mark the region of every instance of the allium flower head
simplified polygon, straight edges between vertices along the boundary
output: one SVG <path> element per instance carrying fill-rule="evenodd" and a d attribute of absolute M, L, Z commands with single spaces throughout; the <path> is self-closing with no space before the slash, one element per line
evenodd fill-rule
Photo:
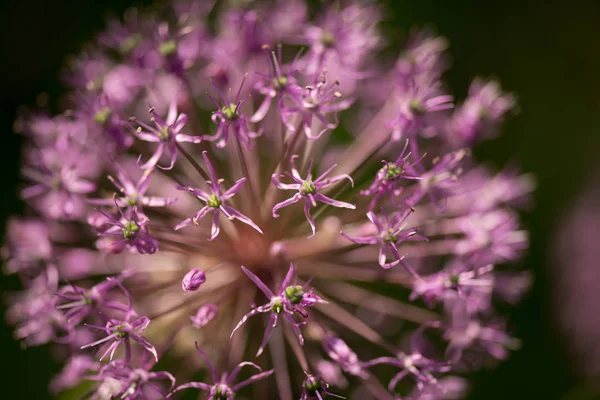
<path fill-rule="evenodd" d="M 463 396 L 466 384 L 459 376 L 470 360 L 504 359 L 520 343 L 505 330 L 495 303 L 515 304 L 531 284 L 530 274 L 509 269 L 529 245 L 514 208 L 526 205 L 534 182 L 511 169 L 496 175 L 470 158 L 472 145 L 496 135 L 515 100 L 491 82 L 476 79 L 466 100 L 455 99 L 444 82 L 447 41 L 422 30 L 411 35 L 405 49 L 387 71 L 377 54 L 384 41 L 379 32 L 380 8 L 363 2 L 336 2 L 311 11 L 304 0 L 269 0 L 254 2 L 173 1 L 172 7 L 149 13 L 130 10 L 122 21 L 113 20 L 87 52 L 75 59 L 68 70 L 69 110 L 54 117 L 44 110 L 28 110 L 19 116 L 18 129 L 25 137 L 22 198 L 28 205 L 27 217 L 10 218 L 2 253 L 5 273 L 19 275 L 24 290 L 8 295 L 7 320 L 15 326 L 15 338 L 27 346 L 55 343 L 66 366 L 50 385 L 51 392 L 87 388 L 89 399 L 149 400 L 180 397 L 185 389 L 199 389 L 210 400 L 248 399 L 254 389 L 263 399 L 322 400 L 364 390 L 379 399 L 440 399 Z M 435 346 L 400 347 L 403 337 L 430 336 Z"/>

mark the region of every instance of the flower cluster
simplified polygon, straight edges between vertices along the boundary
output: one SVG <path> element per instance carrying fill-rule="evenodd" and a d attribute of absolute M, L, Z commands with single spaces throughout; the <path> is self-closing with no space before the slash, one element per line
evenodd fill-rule
<path fill-rule="evenodd" d="M 320 400 L 359 391 L 364 399 L 437 399 L 461 397 L 467 387 L 460 374 L 493 358 L 504 359 L 518 344 L 495 311 L 499 301 L 514 304 L 527 289 L 532 278 L 505 265 L 517 261 L 528 245 L 515 209 L 527 203 L 533 180 L 507 170 L 496 175 L 470 158 L 470 146 L 499 133 L 499 125 L 516 103 L 496 82 L 477 79 L 458 107 L 443 80 L 446 40 L 422 31 L 414 34 L 387 73 L 374 61 L 384 42 L 379 35 L 379 8 L 359 2 L 330 6 L 311 20 L 304 0 L 260 1 L 213 9 L 213 2 L 175 0 L 162 21 L 152 12 L 129 11 L 122 21 L 112 20 L 93 46 L 73 62 L 66 78 L 72 89 L 67 112 L 53 116 L 41 109 L 23 112 L 16 126 L 28 138 L 22 171 L 27 183 L 21 193 L 29 208 L 28 216 L 9 219 L 3 253 L 6 274 L 19 274 L 25 289 L 9 296 L 8 320 L 16 326 L 15 337 L 28 346 L 55 343 L 66 367 L 49 385 L 53 393 L 87 383 L 90 399 L 140 399 L 177 398 L 183 389 L 200 389 L 212 400 L 231 400 L 252 385 L 262 398 Z M 245 365 L 258 371 L 248 376 Z"/>

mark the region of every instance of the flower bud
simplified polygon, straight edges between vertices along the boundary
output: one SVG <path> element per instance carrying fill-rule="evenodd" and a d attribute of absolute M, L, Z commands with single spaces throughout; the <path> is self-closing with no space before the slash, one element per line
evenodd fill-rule
<path fill-rule="evenodd" d="M 206 281 L 205 272 L 196 268 L 191 269 L 184 277 L 182 281 L 182 287 L 184 291 L 195 291 Z"/>
<path fill-rule="evenodd" d="M 217 316 L 218 312 L 218 306 L 214 304 L 206 304 L 199 308 L 194 316 L 190 317 L 193 326 L 198 329 L 202 328 L 206 325 Z"/>
<path fill-rule="evenodd" d="M 276 241 L 271 244 L 269 251 L 269 254 L 273 259 L 278 261 L 282 260 L 286 260 L 288 256 L 288 251 L 287 246 L 284 242 L 278 241 Z"/>

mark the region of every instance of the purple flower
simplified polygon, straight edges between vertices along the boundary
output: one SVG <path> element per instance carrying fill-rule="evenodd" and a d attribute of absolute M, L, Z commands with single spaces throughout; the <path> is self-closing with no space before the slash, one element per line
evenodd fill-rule
<path fill-rule="evenodd" d="M 317 201 L 331 206 L 352 209 L 356 209 L 353 204 L 348 203 L 332 199 L 319 192 L 322 189 L 335 184 L 346 178 L 354 185 L 352 178 L 346 174 L 338 175 L 331 178 L 324 178 L 338 165 L 333 165 L 317 178 L 313 182 L 312 175 L 312 162 L 308 165 L 306 179 L 302 179 L 298 170 L 296 169 L 294 161 L 298 156 L 294 155 L 291 160 L 291 173 L 279 174 L 273 174 L 271 180 L 276 187 L 281 190 L 296 190 L 299 192 L 289 199 L 275 205 L 272 210 L 272 214 L 275 219 L 279 217 L 277 211 L 282 208 L 298 202 L 304 199 L 304 210 L 305 216 L 311 227 L 313 237 L 316 231 L 313 218 L 310 213 L 310 207 L 316 207 Z M 288 184 L 280 182 L 280 178 L 285 176 L 290 178 L 296 183 Z"/>
<path fill-rule="evenodd" d="M 116 198 L 117 207 L 129 209 L 127 214 L 132 214 L 134 206 L 141 214 L 143 211 L 143 207 L 165 207 L 175 202 L 177 198 L 166 198 L 151 196 L 145 194 L 148 189 L 152 175 L 153 168 L 145 170 L 137 183 L 130 179 L 128 175 L 121 166 L 117 165 L 115 167 L 117 177 L 108 176 L 109 179 L 119 191 L 122 196 Z M 105 206 L 111 206 L 116 203 L 114 199 L 88 199 L 88 203 Z"/>
<path fill-rule="evenodd" d="M 192 223 L 197 225 L 199 220 L 208 214 L 212 212 L 212 224 L 211 235 L 208 240 L 211 241 L 215 239 L 220 231 L 219 217 L 221 213 L 229 219 L 236 219 L 245 224 L 250 226 L 262 234 L 261 229 L 249 218 L 225 203 L 233 197 L 244 185 L 246 178 L 241 178 L 230 188 L 225 192 L 221 194 L 221 184 L 223 180 L 218 178 L 205 150 L 202 154 L 205 163 L 209 170 L 211 181 L 205 182 L 209 185 L 210 193 L 197 188 L 182 186 L 177 186 L 177 190 L 188 191 L 206 204 L 205 206 L 196 213 L 194 217 L 188 218 L 177 225 L 174 229 L 178 230 Z"/>
<path fill-rule="evenodd" d="M 378 13 L 374 7 L 369 7 L 356 4 L 352 4 L 340 9 L 336 6 L 332 6 L 318 25 L 306 27 L 302 40 L 309 45 L 309 51 L 304 60 L 307 74 L 316 74 L 325 67 L 332 70 L 342 78 L 351 79 L 359 79 L 366 76 L 363 69 L 368 56 L 381 42 L 375 27 L 379 19 Z"/>
<path fill-rule="evenodd" d="M 119 65 L 108 72 L 104 78 L 103 85 L 103 93 L 112 106 L 118 109 L 123 109 L 133 102 L 146 83 L 148 77 L 142 69 L 127 65 Z"/>
<path fill-rule="evenodd" d="M 412 228 L 406 229 L 407 225 L 406 220 L 414 210 L 409 209 L 404 212 L 399 212 L 392 214 L 391 219 L 382 209 L 382 215 L 377 215 L 370 211 L 367 213 L 367 217 L 377 230 L 377 234 L 357 238 L 353 238 L 341 231 L 341 235 L 354 243 L 362 245 L 379 245 L 380 249 L 378 258 L 379 264 L 382 268 L 390 268 L 400 263 L 414 276 L 418 276 L 407 263 L 403 261 L 405 256 L 401 256 L 398 249 L 398 245 L 403 242 L 409 240 L 428 240 L 424 237 L 419 235 L 416 228 Z M 389 254 L 394 260 L 388 263 Z"/>
<path fill-rule="evenodd" d="M 403 189 L 401 185 L 403 179 L 412 181 L 421 180 L 420 173 L 415 167 L 419 165 L 423 157 L 418 159 L 412 163 L 407 163 L 412 154 L 411 152 L 406 153 L 409 142 L 408 138 L 404 147 L 400 154 L 394 162 L 383 161 L 384 167 L 379 170 L 371 186 L 366 190 L 361 190 L 361 195 L 366 196 L 373 196 L 370 205 L 371 211 L 380 199 L 387 194 L 392 198 L 401 194 Z"/>
<path fill-rule="evenodd" d="M 251 122 L 256 123 L 263 120 L 270 108 L 273 99 L 278 98 L 278 108 L 279 112 L 282 116 L 290 114 L 287 110 L 286 99 L 290 100 L 297 104 L 301 104 L 304 89 L 299 86 L 294 76 L 299 71 L 296 66 L 300 51 L 290 65 L 282 66 L 282 61 L 281 46 L 277 47 L 278 54 L 276 56 L 274 51 L 270 51 L 269 61 L 273 72 L 269 75 L 257 72 L 261 79 L 256 85 L 256 90 L 260 93 L 265 96 L 262 103 L 257 109 L 255 113 L 250 119 Z M 284 122 L 290 131 L 294 129 L 289 120 L 285 118 Z"/>
<path fill-rule="evenodd" d="M 435 117 L 435 113 L 441 111 L 453 108 L 453 97 L 449 95 L 445 95 L 439 94 L 439 83 L 436 81 L 413 81 L 407 90 L 398 96 L 399 108 L 398 116 L 388 124 L 392 131 L 392 140 L 399 141 L 407 135 L 412 138 L 419 132 L 424 132 L 429 134 L 433 134 L 430 129 L 432 121 L 428 121 L 431 117 Z"/>
<path fill-rule="evenodd" d="M 519 258 L 528 243 L 528 237 L 527 232 L 519 229 L 519 225 L 517 217 L 513 213 L 503 210 L 495 210 L 487 213 L 476 213 L 465 216 L 459 220 L 459 229 L 465 234 L 465 238 L 457 243 L 456 249 L 456 253 L 460 255 L 466 255 L 475 253 L 479 253 L 484 262 L 489 263 L 494 263 L 515 260 Z"/>
<path fill-rule="evenodd" d="M 105 326 L 87 324 L 87 327 L 105 332 L 107 336 L 101 339 L 85 345 L 80 348 L 84 349 L 106 343 L 110 343 L 102 355 L 99 360 L 102 361 L 106 356 L 110 354 L 109 360 L 112 360 L 117 349 L 120 344 L 124 344 L 125 350 L 125 361 L 130 362 L 132 354 L 131 343 L 132 340 L 143 346 L 145 350 L 153 355 L 156 361 L 158 361 L 158 355 L 156 350 L 153 345 L 140 335 L 146 328 L 150 322 L 150 319 L 146 317 L 140 317 L 132 321 L 129 321 L 134 313 L 130 307 L 129 311 L 122 320 L 114 319 L 109 319 Z"/>
<path fill-rule="evenodd" d="M 133 206 L 131 216 L 127 217 L 119 207 L 120 220 L 107 213 L 100 211 L 107 219 L 107 223 L 111 225 L 107 230 L 99 234 L 101 236 L 118 237 L 119 239 L 112 242 L 111 246 L 113 250 L 118 252 L 124 248 L 135 249 L 142 254 L 154 254 L 158 249 L 158 243 L 154 237 L 148 232 L 147 225 L 149 221 L 146 216 L 137 212 L 137 208 Z M 118 208 L 116 196 L 114 201 Z"/>
<path fill-rule="evenodd" d="M 43 214 L 53 218 L 74 218 L 83 214 L 83 195 L 90 193 L 96 189 L 96 184 L 86 178 L 85 162 L 85 153 L 71 145 L 68 149 L 61 149 L 54 147 L 48 147 L 35 151 L 31 158 L 35 160 L 35 164 L 26 166 L 22 170 L 22 175 L 34 183 L 21 191 L 21 197 L 25 200 L 35 201 L 38 207 Z"/>
<path fill-rule="evenodd" d="M 455 298 L 447 302 L 447 306 L 450 317 L 450 321 L 444 332 L 444 338 L 449 341 L 446 351 L 446 357 L 453 362 L 457 362 L 461 360 L 463 352 L 488 354 L 497 359 L 503 360 L 507 358 L 510 353 L 509 350 L 518 350 L 521 346 L 521 341 L 512 337 L 506 333 L 503 321 L 497 319 L 487 322 L 483 319 L 472 313 L 469 309 L 468 303 L 464 300 Z"/>
<path fill-rule="evenodd" d="M 409 354 L 400 352 L 394 357 L 381 357 L 362 363 L 362 367 L 369 368 L 375 365 L 386 364 L 394 366 L 401 369 L 390 381 L 388 387 L 389 391 L 393 393 L 398 383 L 406 377 L 411 376 L 417 382 L 417 387 L 421 388 L 425 385 L 436 384 L 437 380 L 434 374 L 441 372 L 446 372 L 450 370 L 450 366 L 446 362 L 435 361 L 427 358 L 418 351 L 414 351 Z"/>
<path fill-rule="evenodd" d="M 144 368 L 133 368 L 121 360 L 115 360 L 105 365 L 99 372 L 95 379 L 108 384 L 105 393 L 102 389 L 102 384 L 95 392 L 102 398 L 116 398 L 130 400 L 142 400 L 158 398 L 165 398 L 165 393 L 172 389 L 175 383 L 175 378 L 167 371 L 153 372 L 149 371 Z M 152 381 L 165 380 L 170 381 L 169 389 L 165 391 L 158 385 Z"/>
<path fill-rule="evenodd" d="M 348 108 L 353 104 L 354 99 L 346 99 L 338 101 L 343 95 L 336 89 L 340 82 L 336 81 L 328 85 L 325 75 L 320 75 L 317 80 L 316 86 L 306 86 L 298 104 L 293 106 L 286 107 L 282 109 L 282 118 L 288 127 L 292 126 L 291 117 L 295 116 L 299 121 L 300 130 L 304 132 L 307 138 L 311 140 L 317 140 L 326 132 L 337 127 L 339 123 L 338 112 Z M 313 117 L 317 119 L 313 125 Z M 331 120 L 327 118 L 331 114 Z"/>
<path fill-rule="evenodd" d="M 89 315 L 93 312 L 101 313 L 102 309 L 108 309 L 126 312 L 129 310 L 128 306 L 113 300 L 107 295 L 114 287 L 118 287 L 127 297 L 129 294 L 120 282 L 118 278 L 108 278 L 87 290 L 76 286 L 72 284 L 63 288 L 58 291 L 57 295 L 61 301 L 57 307 L 60 310 L 66 310 L 64 315 L 68 323 L 73 326 L 78 324 Z"/>
<path fill-rule="evenodd" d="M 182 289 L 187 292 L 188 291 L 195 291 L 206 281 L 205 272 L 197 268 L 193 268 L 185 275 L 182 281 Z"/>
<path fill-rule="evenodd" d="M 245 59 L 256 59 L 264 45 L 273 45 L 282 41 L 294 40 L 303 28 L 306 17 L 306 5 L 303 1 L 295 0 L 280 0 L 269 3 L 255 4 L 256 8 L 240 7 L 235 7 L 228 10 L 224 13 L 220 27 L 220 34 L 216 42 L 217 48 L 226 46 L 228 54 L 238 62 Z"/>
<path fill-rule="evenodd" d="M 68 66 L 67 72 L 63 75 L 65 82 L 74 88 L 81 90 L 98 92 L 102 87 L 103 79 L 109 69 L 111 63 L 108 56 L 98 51 L 93 51 L 85 53 L 78 57 L 71 60 Z"/>
<path fill-rule="evenodd" d="M 58 285 L 58 272 L 54 266 L 50 265 L 38 276 L 28 283 L 26 290 L 15 294 L 10 294 L 12 305 L 7 311 L 6 316 L 8 323 L 16 325 L 14 335 L 16 339 L 23 340 L 23 346 L 34 346 L 44 344 L 50 341 L 67 342 L 71 339 L 71 330 L 62 313 L 56 309 L 58 299 L 55 295 Z"/>
<path fill-rule="evenodd" d="M 421 174 L 421 180 L 418 181 L 419 185 L 409 197 L 405 199 L 406 204 L 413 207 L 427 195 L 438 212 L 442 214 L 445 210 L 444 205 L 440 204 L 440 200 L 449 196 L 456 188 L 460 186 L 458 182 L 458 176 L 462 171 L 461 164 L 469 153 L 466 149 L 462 149 L 448 153 L 441 157 L 437 157 L 433 159 L 433 167 Z"/>
<path fill-rule="evenodd" d="M 253 132 L 248 127 L 248 119 L 241 111 L 241 107 L 248 99 L 248 97 L 241 99 L 241 94 L 246 77 L 244 76 L 236 95 L 235 99 L 231 100 L 231 91 L 226 99 L 223 93 L 215 86 L 219 96 L 219 102 L 210 96 L 209 97 L 218 110 L 213 112 L 211 119 L 214 123 L 218 125 L 216 133 L 212 136 L 204 136 L 203 139 L 209 141 L 217 141 L 216 147 L 223 148 L 227 144 L 231 130 L 239 143 L 251 149 L 252 145 L 251 139 L 255 139 L 261 135 L 262 131 Z"/>
<path fill-rule="evenodd" d="M 331 359 L 338 363 L 344 371 L 358 377 L 366 378 L 368 376 L 363 369 L 357 356 L 347 345 L 343 340 L 335 337 L 328 337 L 323 343 L 323 347 Z"/>
<path fill-rule="evenodd" d="M 74 101 L 80 105 L 80 110 L 78 114 L 78 118 L 87 123 L 88 136 L 102 136 L 111 140 L 107 142 L 107 148 L 113 153 L 116 149 L 111 144 L 115 143 L 117 148 L 123 148 L 131 146 L 133 141 L 126 128 L 127 124 L 122 120 L 115 107 L 107 96 L 94 93 L 85 93 L 75 97 Z M 81 140 L 80 137 L 74 140 Z"/>
<path fill-rule="evenodd" d="M 166 397 L 170 397 L 175 393 L 181 390 L 189 388 L 194 388 L 206 391 L 208 396 L 207 400 L 233 400 L 236 392 L 242 388 L 271 375 L 274 371 L 273 369 L 268 371 L 262 372 L 261 368 L 255 364 L 250 362 L 243 362 L 237 365 L 229 374 L 223 373 L 220 378 L 217 373 L 215 368 L 206 355 L 198 346 L 197 342 L 195 342 L 196 349 L 206 361 L 212 376 L 213 383 L 212 385 L 202 382 L 191 382 L 177 387 Z M 233 383 L 236 379 L 243 366 L 250 366 L 255 368 L 260 372 L 241 382 L 234 385 Z"/>
<path fill-rule="evenodd" d="M 136 119 L 132 120 L 140 125 L 134 132 L 137 137 L 142 140 L 147 142 L 158 143 L 158 146 L 150 159 L 139 167 L 143 169 L 149 169 L 157 166 L 162 169 L 168 170 L 172 169 L 176 160 L 178 143 L 188 142 L 193 143 L 200 143 L 202 138 L 198 136 L 192 136 L 181 133 L 181 132 L 187 121 L 187 114 L 178 114 L 176 101 L 174 99 L 170 104 L 168 114 L 165 121 L 156 113 L 154 108 L 150 108 L 151 121 L 155 124 L 155 128 Z M 160 157 L 166 151 L 170 158 L 170 163 L 167 167 L 163 167 L 158 164 Z M 138 165 L 139 165 L 142 155 L 138 157 Z"/>
<path fill-rule="evenodd" d="M 150 30 L 154 25 L 146 18 L 140 16 L 136 9 L 129 9 L 125 14 L 123 22 L 115 18 L 108 21 L 107 27 L 106 31 L 99 35 L 98 40 L 99 44 L 114 50 L 126 57 L 138 63 L 143 64 L 144 54 L 148 49 L 148 38 L 151 37 Z"/>
<path fill-rule="evenodd" d="M 492 292 L 494 288 L 494 280 L 492 275 L 493 265 L 475 266 L 468 262 L 460 259 L 456 259 L 449 263 L 445 268 L 438 272 L 427 276 L 423 276 L 414 282 L 413 287 L 413 291 L 408 299 L 413 300 L 420 297 L 429 305 L 432 306 L 449 298 L 453 298 L 457 296 L 465 300 L 472 310 L 487 310 L 490 306 Z"/>
<path fill-rule="evenodd" d="M 270 337 L 273 330 L 276 327 L 280 313 L 291 326 L 293 331 L 301 345 L 305 342 L 300 331 L 300 326 L 305 325 L 305 320 L 299 323 L 295 321 L 294 315 L 297 314 L 304 318 L 308 317 L 305 307 L 310 307 L 318 303 L 327 303 L 314 293 L 312 289 L 306 291 L 307 286 L 297 285 L 294 270 L 294 266 L 290 262 L 290 267 L 280 287 L 278 294 L 276 295 L 252 272 L 242 266 L 242 270 L 267 297 L 270 301 L 266 304 L 255 308 L 245 315 L 233 330 L 231 336 L 251 317 L 257 314 L 270 312 L 271 314 L 260 346 L 257 353 L 257 357 L 262 353 Z"/>
<path fill-rule="evenodd" d="M 223 37 L 224 41 L 233 49 L 235 56 L 242 57 L 259 53 L 263 45 L 270 43 L 270 39 L 267 31 L 268 27 L 264 15 L 257 10 L 240 8 L 232 8 L 227 14 L 224 23 L 225 30 L 223 33 L 229 36 Z"/>
<path fill-rule="evenodd" d="M 171 73 L 184 79 L 186 79 L 184 69 L 183 60 L 180 56 L 179 46 L 179 42 L 185 37 L 187 32 L 175 31 L 169 29 L 169 24 L 165 22 L 159 25 L 155 32 L 154 39 L 154 43 L 157 48 L 158 52 L 162 58 L 166 69 Z"/>
<path fill-rule="evenodd" d="M 50 384 L 50 392 L 56 394 L 66 389 L 72 388 L 78 385 L 93 371 L 98 371 L 102 365 L 87 354 L 74 354 L 68 360 L 60 373 L 54 377 Z"/>
<path fill-rule="evenodd" d="M 503 122 L 505 115 L 516 106 L 516 99 L 510 94 L 505 94 L 501 92 L 499 83 L 492 81 L 485 82 L 481 79 L 475 79 L 469 89 L 469 96 L 465 101 L 455 112 L 450 123 L 453 135 L 455 135 L 460 144 L 473 144 L 480 141 L 485 138 L 494 137 L 497 133 L 499 124 Z"/>
<path fill-rule="evenodd" d="M 195 328 L 199 329 L 205 326 L 212 320 L 217 317 L 218 313 L 218 306 L 215 304 L 208 304 L 200 307 L 194 316 L 190 317 L 192 324 Z"/>
<path fill-rule="evenodd" d="M 462 178 L 463 183 L 468 189 L 460 198 L 462 208 L 476 213 L 480 212 L 491 211 L 499 207 L 506 206 L 521 208 L 528 208 L 531 204 L 531 199 L 529 195 L 536 184 L 532 176 L 528 174 L 520 175 L 518 171 L 514 168 L 509 167 L 496 174 L 493 174 L 485 168 L 477 168 L 464 175 Z"/>
<path fill-rule="evenodd" d="M 405 89 L 411 85 L 414 80 L 429 78 L 438 79 L 447 68 L 448 64 L 444 52 L 449 46 L 448 42 L 444 37 L 436 36 L 425 30 L 420 30 L 412 33 L 407 43 L 407 47 L 396 63 L 395 74 L 399 83 L 400 87 Z"/>
<path fill-rule="evenodd" d="M 16 120 L 14 129 L 30 138 L 35 142 L 41 145 L 49 145 L 54 143 L 57 141 L 63 141 L 65 140 L 61 137 L 65 130 L 59 128 L 65 121 L 65 115 L 50 116 L 46 111 L 34 111 L 24 110 L 26 111 L 19 112 L 17 122 Z"/>
<path fill-rule="evenodd" d="M 53 247 L 49 235 L 49 226 L 41 220 L 30 218 L 18 218 L 12 217 L 7 221 L 6 236 L 6 245 L 1 249 L 2 257 L 5 261 L 5 271 L 12 274 L 13 273 L 29 271 L 38 271 L 50 260 L 53 253 Z"/>

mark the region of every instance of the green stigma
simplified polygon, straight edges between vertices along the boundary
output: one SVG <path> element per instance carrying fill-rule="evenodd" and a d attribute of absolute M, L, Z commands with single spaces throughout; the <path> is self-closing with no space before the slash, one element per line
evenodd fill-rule
<path fill-rule="evenodd" d="M 228 387 L 223 385 L 219 385 L 216 390 L 214 394 L 214 399 L 217 400 L 227 400 L 230 398 L 228 393 L 229 389 Z"/>
<path fill-rule="evenodd" d="M 131 196 L 126 198 L 126 202 L 128 205 L 132 207 L 137 205 L 138 200 L 136 195 L 131 195 Z"/>
<path fill-rule="evenodd" d="M 61 188 L 62 186 L 62 181 L 60 177 L 53 177 L 50 183 L 50 186 L 55 190 L 57 190 Z"/>
<path fill-rule="evenodd" d="M 170 135 L 167 125 L 160 130 L 158 135 L 161 140 L 163 141 L 167 141 L 169 139 Z"/>
<path fill-rule="evenodd" d="M 208 206 L 212 208 L 219 208 L 222 202 L 221 202 L 220 198 L 213 194 L 209 196 L 207 203 Z"/>
<path fill-rule="evenodd" d="M 174 40 L 170 40 L 163 43 L 159 46 L 159 51 L 162 56 L 169 56 L 175 53 L 177 49 L 177 44 Z"/>
<path fill-rule="evenodd" d="M 305 195 L 314 194 L 316 193 L 316 188 L 313 182 L 309 180 L 307 181 L 303 181 L 302 185 L 300 189 L 301 194 Z"/>
<path fill-rule="evenodd" d="M 287 78 L 285 77 L 281 77 L 277 78 L 273 78 L 273 84 L 274 88 L 278 90 L 283 88 L 286 86 L 287 82 Z"/>
<path fill-rule="evenodd" d="M 122 324 L 120 325 L 118 325 L 113 328 L 113 333 L 114 333 L 116 337 L 121 339 L 126 337 L 128 333 L 121 330 L 126 326 Z"/>
<path fill-rule="evenodd" d="M 329 32 L 323 32 L 323 33 L 321 37 L 321 43 L 326 47 L 332 47 L 335 43 L 335 37 Z"/>
<path fill-rule="evenodd" d="M 410 104 L 410 108 L 413 112 L 417 114 L 421 114 L 425 113 L 425 109 L 423 105 L 420 101 L 415 99 L 416 100 L 412 100 Z"/>
<path fill-rule="evenodd" d="M 237 110 L 237 105 L 232 103 L 230 103 L 230 105 L 222 108 L 221 111 L 226 118 L 226 119 L 233 120 L 237 118 L 239 114 Z"/>
<path fill-rule="evenodd" d="M 280 298 L 278 298 L 274 301 L 273 310 L 274 312 L 279 314 L 283 310 L 283 306 Z"/>
<path fill-rule="evenodd" d="M 289 299 L 291 303 L 295 305 L 300 303 L 302 300 L 305 293 L 300 285 L 295 285 L 297 286 L 288 286 L 285 290 L 285 296 Z"/>
<path fill-rule="evenodd" d="M 94 116 L 94 118 L 95 122 L 101 125 L 103 125 L 106 123 L 112 112 L 109 107 L 105 107 L 97 112 Z"/>
<path fill-rule="evenodd" d="M 123 40 L 120 44 L 119 49 L 121 53 L 126 54 L 130 52 L 142 41 L 142 37 L 140 34 L 136 33 L 129 36 Z"/>
<path fill-rule="evenodd" d="M 388 180 L 392 180 L 396 178 L 401 175 L 403 171 L 401 167 L 399 167 L 394 164 L 388 164 L 385 168 L 384 166 L 385 174 L 385 178 Z"/>
<path fill-rule="evenodd" d="M 383 239 L 384 239 L 384 242 L 396 242 L 397 240 L 397 235 L 394 235 L 394 229 L 388 229 Z"/>
<path fill-rule="evenodd" d="M 314 377 L 310 377 L 305 381 L 304 386 L 308 393 L 312 395 L 313 394 L 321 390 L 322 386 L 320 382 L 316 379 Z"/>
<path fill-rule="evenodd" d="M 126 239 L 134 239 L 136 235 L 139 230 L 139 226 L 133 221 L 128 221 L 124 224 L 124 228 L 122 229 L 123 237 Z"/>

